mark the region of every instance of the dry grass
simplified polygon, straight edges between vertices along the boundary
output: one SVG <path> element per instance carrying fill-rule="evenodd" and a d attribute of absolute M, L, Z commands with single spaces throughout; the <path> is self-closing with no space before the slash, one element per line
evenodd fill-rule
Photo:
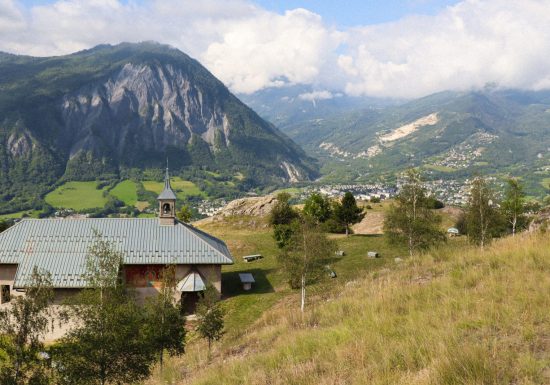
<path fill-rule="evenodd" d="M 331 295 L 320 296 L 303 317 L 288 296 L 267 312 L 237 340 L 218 345 L 209 364 L 206 358 L 205 345 L 199 341 L 192 342 L 184 358 L 169 362 L 161 381 L 158 375 L 148 384 L 401 384 L 405 385 L 550 384 L 550 236 L 543 234 L 504 239 L 497 242 L 482 254 L 475 248 L 447 246 L 399 264 L 396 268 L 367 273 L 364 278 L 340 287 Z"/>

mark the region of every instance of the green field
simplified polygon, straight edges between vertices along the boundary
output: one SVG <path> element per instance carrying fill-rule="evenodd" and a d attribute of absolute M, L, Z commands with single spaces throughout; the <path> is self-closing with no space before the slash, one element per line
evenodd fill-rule
<path fill-rule="evenodd" d="M 6 214 L 0 214 L 0 220 L 9 219 L 16 219 L 21 218 L 24 216 L 35 218 L 39 217 L 38 216 L 39 211 L 35 210 L 26 210 L 18 212 Z"/>
<path fill-rule="evenodd" d="M 137 201 L 137 186 L 135 182 L 130 180 L 126 180 L 117 184 L 110 192 L 111 195 L 123 202 L 128 206 L 135 206 Z"/>
<path fill-rule="evenodd" d="M 550 178 L 543 178 L 545 179 L 541 180 L 540 184 L 546 189 L 550 189 Z"/>
<path fill-rule="evenodd" d="M 45 201 L 52 206 L 58 208 L 64 208 L 78 210 L 97 208 L 103 208 L 108 199 L 103 196 L 103 190 L 96 190 L 97 182 L 93 181 L 89 182 L 68 182 L 58 187 L 58 188 L 46 195 Z"/>
<path fill-rule="evenodd" d="M 204 196 L 205 194 L 201 191 L 197 185 L 192 182 L 184 180 L 179 177 L 172 177 L 171 180 L 171 185 L 179 200 L 180 199 L 184 199 L 189 196 L 196 196 L 200 195 Z M 163 190 L 164 186 L 164 182 L 150 181 L 142 181 L 144 189 L 158 194 Z"/>
<path fill-rule="evenodd" d="M 422 166 L 426 169 L 430 169 L 435 171 L 444 172 L 448 173 L 456 171 L 456 169 L 450 167 L 438 165 L 428 164 L 426 164 Z"/>

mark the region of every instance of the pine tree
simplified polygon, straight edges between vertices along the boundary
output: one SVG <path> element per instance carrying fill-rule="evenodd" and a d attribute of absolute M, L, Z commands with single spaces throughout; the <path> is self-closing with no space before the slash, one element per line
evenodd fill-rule
<path fill-rule="evenodd" d="M 344 195 L 340 204 L 334 205 L 334 215 L 345 227 L 345 232 L 347 237 L 349 234 L 350 226 L 361 221 L 365 215 L 363 209 L 359 208 L 354 197 L 352 193 L 348 191 Z"/>
<path fill-rule="evenodd" d="M 406 244 L 411 257 L 416 249 L 423 249 L 446 240 L 445 235 L 439 227 L 442 218 L 430 209 L 432 201 L 427 197 L 426 191 L 420 180 L 420 175 L 414 170 L 408 171 L 406 181 L 402 187 L 396 199 L 396 203 L 391 205 L 385 218 L 384 225 L 384 230 L 390 243 L 402 244 Z"/>

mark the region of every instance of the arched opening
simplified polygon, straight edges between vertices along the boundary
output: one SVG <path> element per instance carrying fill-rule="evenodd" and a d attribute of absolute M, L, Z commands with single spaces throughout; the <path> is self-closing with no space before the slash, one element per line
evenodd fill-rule
<path fill-rule="evenodd" d="M 164 215 L 168 215 L 171 214 L 171 205 L 169 203 L 165 203 L 163 206 L 163 207 L 162 211 Z"/>

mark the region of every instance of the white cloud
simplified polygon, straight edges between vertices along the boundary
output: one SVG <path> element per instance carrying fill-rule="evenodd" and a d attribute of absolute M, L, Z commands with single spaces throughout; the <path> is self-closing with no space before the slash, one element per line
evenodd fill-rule
<path fill-rule="evenodd" d="M 43 56 L 69 53 L 103 43 L 154 40 L 174 46 L 199 60 L 234 91 L 251 92 L 270 86 L 280 86 L 286 83 L 311 84 L 317 89 L 344 91 L 349 94 L 397 97 L 415 97 L 447 89 L 467 89 L 483 87 L 487 82 L 494 82 L 503 87 L 538 89 L 550 87 L 550 0 L 466 0 L 433 16 L 410 16 L 392 23 L 367 26 L 346 30 L 339 30 L 324 23 L 320 16 L 304 9 L 289 10 L 282 15 L 267 11 L 246 0 L 156 0 L 147 2 L 111 0 L 59 0 L 55 3 L 27 8 L 13 0 L 0 0 L 0 49 L 10 52 Z"/>
<path fill-rule="evenodd" d="M 520 2 L 503 0 L 489 1 L 467 0 L 433 17 L 409 17 L 395 23 L 359 28 L 349 34 L 349 51 L 339 57 L 338 65 L 348 76 L 345 88 L 346 92 L 353 95 L 367 94 L 381 96 L 413 97 L 448 89 L 462 90 L 482 87 L 489 82 L 496 82 L 500 87 L 541 88 L 550 75 L 550 24 L 547 17 L 550 12 L 550 0 L 524 0 Z"/>
<path fill-rule="evenodd" d="M 302 100 L 311 101 L 332 99 L 336 95 L 333 95 L 330 91 L 326 90 L 322 90 L 324 91 L 312 91 L 314 92 L 300 94 L 298 97 Z"/>

